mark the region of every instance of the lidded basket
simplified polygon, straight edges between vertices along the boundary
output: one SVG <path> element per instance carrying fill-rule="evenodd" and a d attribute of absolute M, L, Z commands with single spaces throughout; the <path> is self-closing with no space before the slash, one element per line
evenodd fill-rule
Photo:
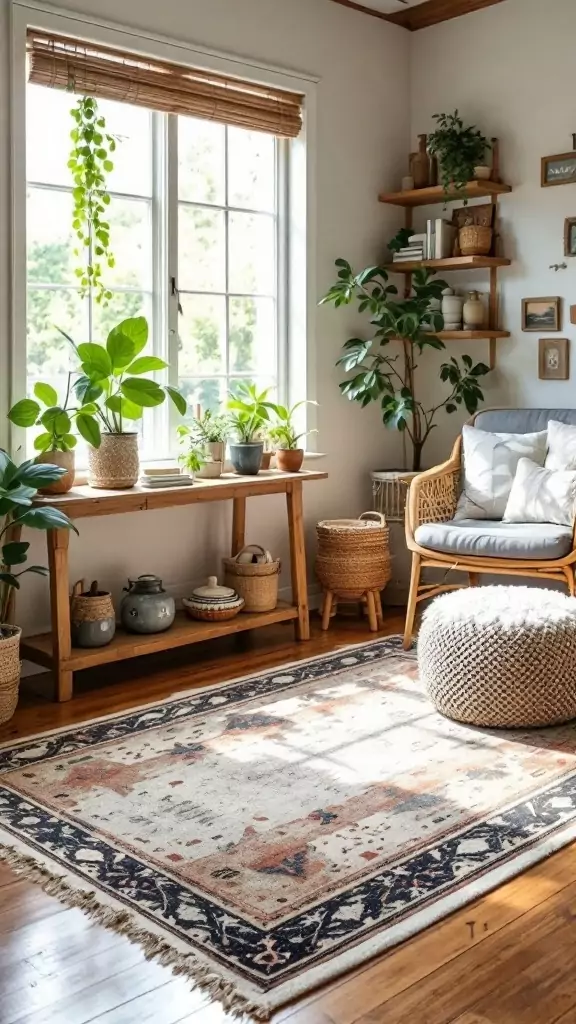
<path fill-rule="evenodd" d="M 225 586 L 219 586 L 217 576 L 210 576 L 205 585 L 195 589 L 190 598 L 183 598 L 183 605 L 189 617 L 203 621 L 225 621 L 233 618 L 244 608 L 244 601 L 233 588 Z"/>

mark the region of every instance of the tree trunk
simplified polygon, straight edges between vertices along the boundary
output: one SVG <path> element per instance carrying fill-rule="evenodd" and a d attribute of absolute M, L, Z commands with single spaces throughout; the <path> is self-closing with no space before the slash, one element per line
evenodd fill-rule
<path fill-rule="evenodd" d="M 420 472 L 422 468 L 422 460 L 423 442 L 414 442 L 413 449 L 413 471 Z"/>

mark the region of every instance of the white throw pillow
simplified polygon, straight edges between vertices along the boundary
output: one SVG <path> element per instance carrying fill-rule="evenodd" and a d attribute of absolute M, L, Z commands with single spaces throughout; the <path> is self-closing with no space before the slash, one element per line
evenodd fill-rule
<path fill-rule="evenodd" d="M 463 492 L 459 500 L 454 520 L 467 519 L 502 520 L 520 458 L 528 458 L 542 467 L 546 458 L 547 444 L 547 432 L 521 434 L 493 433 L 467 425 L 463 426 L 463 457 L 464 465 Z"/>
<path fill-rule="evenodd" d="M 572 527 L 576 506 L 576 470 L 555 472 L 540 466 L 526 458 L 520 458 L 517 470 L 504 515 L 504 521 L 511 523 L 548 523 Z"/>
<path fill-rule="evenodd" d="M 545 464 L 545 468 L 554 471 L 576 470 L 576 426 L 566 424 L 553 420 L 548 422 L 548 453 Z"/>

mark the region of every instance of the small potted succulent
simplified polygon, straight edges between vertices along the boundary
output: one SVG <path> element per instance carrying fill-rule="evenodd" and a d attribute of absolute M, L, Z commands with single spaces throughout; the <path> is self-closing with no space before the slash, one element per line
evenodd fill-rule
<path fill-rule="evenodd" d="M 37 382 L 34 386 L 33 391 L 35 398 L 23 398 L 9 410 L 8 417 L 13 424 L 23 428 L 37 427 L 41 429 L 34 440 L 34 447 L 39 453 L 34 460 L 38 463 L 47 463 L 58 466 L 64 470 L 63 474 L 45 486 L 40 488 L 41 493 L 65 493 L 70 490 L 74 482 L 76 437 L 72 432 L 74 424 L 81 412 L 81 407 L 70 407 L 72 374 L 69 373 L 65 399 L 63 403 L 59 403 L 57 393 L 53 386 L 44 382 Z"/>
<path fill-rule="evenodd" d="M 428 145 L 429 152 L 438 158 L 440 179 L 445 194 L 454 193 L 458 196 L 463 194 L 466 185 L 477 177 L 477 170 L 484 166 L 485 153 L 490 147 L 488 140 L 474 125 L 465 127 L 457 109 L 453 114 L 435 114 L 434 119 L 439 127 L 429 136 Z"/>
<path fill-rule="evenodd" d="M 81 405 L 75 419 L 79 432 L 89 444 L 89 484 L 94 488 L 125 489 L 134 486 L 139 476 L 138 435 L 136 430 L 126 430 L 127 424 L 133 424 L 142 418 L 144 410 L 161 404 L 169 397 L 181 415 L 185 415 L 187 407 L 186 400 L 176 388 L 161 384 L 145 375 L 166 369 L 168 364 L 157 356 L 140 354 L 148 342 L 148 322 L 143 316 L 124 320 L 110 331 L 105 345 L 93 342 L 76 345 L 66 334 L 80 361 L 80 372 L 72 388 Z"/>
<path fill-rule="evenodd" d="M 275 407 L 268 399 L 269 389 L 259 392 L 254 384 L 242 382 L 236 386 L 234 394 L 228 399 L 229 420 L 230 426 L 237 440 L 229 445 L 232 464 L 236 473 L 243 475 L 255 475 L 260 471 L 265 443 L 260 439 L 262 432 L 268 428 L 270 412 Z"/>
<path fill-rule="evenodd" d="M 203 414 L 198 409 L 198 414 L 193 418 L 190 425 L 186 424 L 180 425 L 177 431 L 182 443 L 188 446 L 179 461 L 202 477 L 207 478 L 215 478 L 220 476 L 224 465 L 228 427 L 228 420 L 224 415 L 216 414 L 207 409 Z M 197 465 L 184 461 L 190 457 Z"/>
<path fill-rule="evenodd" d="M 297 409 L 306 404 L 318 404 L 314 402 L 300 401 L 290 408 L 280 405 L 275 405 L 273 410 L 277 420 L 268 430 L 269 436 L 276 446 L 276 465 L 279 470 L 285 472 L 300 472 L 305 453 L 304 448 L 300 447 L 300 441 L 310 433 L 315 431 L 297 433 L 294 421 L 294 415 Z"/>

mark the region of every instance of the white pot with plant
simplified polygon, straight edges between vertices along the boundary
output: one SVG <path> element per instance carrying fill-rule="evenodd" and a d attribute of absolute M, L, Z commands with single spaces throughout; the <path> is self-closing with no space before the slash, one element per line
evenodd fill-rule
<path fill-rule="evenodd" d="M 445 193 L 457 196 L 463 196 L 466 205 L 465 189 L 466 185 L 480 176 L 485 177 L 484 164 L 485 152 L 491 148 L 488 139 L 474 126 L 465 126 L 458 109 L 452 114 L 441 113 L 433 116 L 438 125 L 437 129 L 428 137 L 428 149 L 438 160 L 441 183 Z"/>
<path fill-rule="evenodd" d="M 144 316 L 124 320 L 110 331 L 105 345 L 93 342 L 76 345 L 68 335 L 63 335 L 71 342 L 80 362 L 79 374 L 73 385 L 73 390 L 80 403 L 75 422 L 79 432 L 89 445 L 89 485 L 95 488 L 124 489 L 134 486 L 139 476 L 138 435 L 136 430 L 126 429 L 141 419 L 145 409 L 160 405 L 169 397 L 181 415 L 185 415 L 187 407 L 186 400 L 176 388 L 162 384 L 144 375 L 166 369 L 168 364 L 155 355 L 140 355 L 148 341 L 148 323 Z"/>
<path fill-rule="evenodd" d="M 76 419 L 81 409 L 80 405 L 71 405 L 72 395 L 71 383 L 73 375 L 69 373 L 65 398 L 63 403 L 59 403 L 58 394 L 52 385 L 42 382 L 36 382 L 33 391 L 35 398 L 23 398 L 9 410 L 8 417 L 13 424 L 22 428 L 40 428 L 34 440 L 34 447 L 39 453 L 34 460 L 38 463 L 47 463 L 60 467 L 64 472 L 57 478 L 39 489 L 41 493 L 62 494 L 70 490 L 74 484 L 75 464 L 75 449 L 77 439 L 73 432 Z"/>
<path fill-rule="evenodd" d="M 200 478 L 216 478 L 221 475 L 225 459 L 226 444 L 228 428 L 228 422 L 225 416 L 206 410 L 203 414 L 198 409 L 198 414 L 193 418 L 190 425 L 186 424 L 178 426 L 178 434 L 184 447 L 184 454 L 178 460 L 190 470 L 190 466 L 185 459 L 200 463 L 194 470 Z"/>
<path fill-rule="evenodd" d="M 316 431 L 298 432 L 294 422 L 294 416 L 297 410 L 306 404 L 318 404 L 314 402 L 300 401 L 290 408 L 280 405 L 274 405 L 273 411 L 277 421 L 267 431 L 276 448 L 276 463 L 278 470 L 285 472 L 299 472 L 303 463 L 305 452 L 304 448 L 300 446 L 300 441 L 310 433 Z"/>
<path fill-rule="evenodd" d="M 33 565 L 25 567 L 30 542 L 20 541 L 20 530 L 24 527 L 42 530 L 59 529 L 76 529 L 66 515 L 57 509 L 49 506 L 32 507 L 32 503 L 39 489 L 44 489 L 63 477 L 66 471 L 58 466 L 27 461 L 17 466 L 5 451 L 0 450 L 0 491 L 2 495 L 0 517 L 0 723 L 7 721 L 11 718 L 17 705 L 20 674 L 20 659 L 19 648 L 21 629 L 8 621 L 12 616 L 12 597 L 20 587 L 20 578 L 28 573 L 47 575 L 49 570 L 41 566 Z"/>
<path fill-rule="evenodd" d="M 260 471 L 265 443 L 260 439 L 263 431 L 267 430 L 270 418 L 270 412 L 275 407 L 268 399 L 269 389 L 259 392 L 254 384 L 241 382 L 228 401 L 229 423 L 236 440 L 229 444 L 230 456 L 235 472 L 241 475 L 255 475 Z"/>

